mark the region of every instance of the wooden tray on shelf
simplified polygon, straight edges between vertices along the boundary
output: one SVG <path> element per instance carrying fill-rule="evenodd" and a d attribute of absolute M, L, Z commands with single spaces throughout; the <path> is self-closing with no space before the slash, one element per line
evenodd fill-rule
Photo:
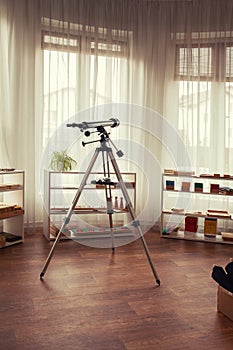
<path fill-rule="evenodd" d="M 206 214 L 208 214 L 206 215 L 212 217 L 225 218 L 230 218 L 231 216 L 231 215 L 228 211 L 222 210 L 207 210 Z"/>

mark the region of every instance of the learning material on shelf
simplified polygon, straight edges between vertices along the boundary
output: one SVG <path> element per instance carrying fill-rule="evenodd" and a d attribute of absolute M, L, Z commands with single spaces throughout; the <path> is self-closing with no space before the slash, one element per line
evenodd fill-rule
<path fill-rule="evenodd" d="M 194 191 L 197 192 L 203 192 L 203 183 L 195 182 L 194 185 Z"/>
<path fill-rule="evenodd" d="M 231 216 L 231 214 L 226 210 L 214 210 L 208 209 L 206 212 L 207 215 L 213 217 L 217 217 L 230 218 Z"/>
<path fill-rule="evenodd" d="M 206 217 L 205 219 L 204 226 L 204 234 L 207 236 L 211 235 L 210 236 L 218 234 L 217 233 L 217 218 L 210 218 Z"/>
<path fill-rule="evenodd" d="M 15 171 L 15 168 L 2 168 L 1 167 L 0 172 L 4 172 L 2 173 L 7 172 L 11 172 Z"/>
<path fill-rule="evenodd" d="M 22 185 L 18 184 L 0 184 L 0 191 L 14 190 L 21 189 L 22 187 Z"/>
<path fill-rule="evenodd" d="M 178 170 L 168 169 L 164 169 L 164 174 L 171 175 L 180 176 L 178 175 L 183 176 L 194 176 L 195 174 L 195 172 L 193 171 L 188 171 Z"/>
<path fill-rule="evenodd" d="M 184 208 L 173 208 L 170 210 L 174 213 L 183 213 L 184 212 Z"/>
<path fill-rule="evenodd" d="M 223 240 L 228 241 L 233 241 L 233 233 L 231 232 L 221 232 L 221 233 Z"/>
<path fill-rule="evenodd" d="M 190 190 L 190 182 L 184 181 L 183 181 L 181 185 L 181 190 L 185 192 L 189 192 Z"/>
<path fill-rule="evenodd" d="M 197 232 L 198 224 L 198 218 L 194 216 L 186 216 L 185 219 L 185 231 L 190 232 Z"/>
<path fill-rule="evenodd" d="M 174 188 L 175 182 L 172 180 L 166 180 L 166 189 L 169 190 L 174 190 Z"/>
<path fill-rule="evenodd" d="M 0 219 L 4 219 L 4 218 L 16 216 L 24 213 L 24 210 L 20 207 L 22 206 L 16 205 L 11 205 L 3 203 L 0 203 Z"/>
<path fill-rule="evenodd" d="M 220 188 L 219 184 L 215 184 L 211 183 L 210 186 L 210 193 L 219 193 L 219 186 Z"/>

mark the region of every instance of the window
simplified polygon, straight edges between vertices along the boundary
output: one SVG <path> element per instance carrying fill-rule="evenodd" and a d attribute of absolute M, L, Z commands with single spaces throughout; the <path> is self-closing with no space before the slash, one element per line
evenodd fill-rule
<path fill-rule="evenodd" d="M 210 103 L 211 93 L 211 86 L 210 82 L 213 78 L 214 75 L 212 61 L 213 63 L 213 48 L 207 45 L 187 47 L 178 45 L 176 51 L 176 80 L 179 80 L 179 123 L 178 127 L 189 146 L 195 146 L 208 147 L 210 140 L 210 119 L 211 107 Z"/>
<path fill-rule="evenodd" d="M 119 30 L 93 27 L 42 18 L 42 45 L 44 60 L 44 142 L 45 145 L 48 139 L 62 122 L 74 115 L 80 110 L 80 102 L 83 106 L 85 100 L 86 108 L 97 104 L 101 104 L 111 102 L 117 102 L 124 89 L 121 88 L 127 67 L 127 58 L 129 54 L 129 44 L 132 34 L 131 32 Z"/>
<path fill-rule="evenodd" d="M 64 34 L 59 34 L 55 32 L 43 31 L 42 34 L 42 47 L 43 49 L 54 50 L 68 50 L 72 52 L 78 52 L 80 49 L 81 45 L 81 41 L 79 36 Z"/>
<path fill-rule="evenodd" d="M 227 81 L 233 81 L 233 46 L 227 46 L 226 49 L 226 77 Z"/>
<path fill-rule="evenodd" d="M 111 55 L 116 52 L 120 56 L 127 56 L 129 47 L 128 43 L 130 38 L 132 37 L 132 32 L 122 30 L 110 29 L 84 25 L 49 19 L 50 18 L 42 17 L 42 48 L 52 50 L 63 50 L 71 52 L 83 52 L 101 55 Z"/>
<path fill-rule="evenodd" d="M 224 148 L 233 148 L 233 48 L 233 38 L 231 38 L 229 33 L 209 33 L 209 37 L 205 32 L 205 36 L 200 34 L 192 37 L 191 45 L 184 45 L 179 42 L 176 46 L 175 80 L 179 81 L 179 128 L 182 135 L 186 140 L 189 147 L 210 147 L 213 129 L 211 125 L 215 119 L 215 124 L 219 123 L 219 127 L 224 128 L 225 132 Z M 199 38 L 199 43 L 196 42 Z"/>
<path fill-rule="evenodd" d="M 233 148 L 233 46 L 227 46 L 226 49 L 226 60 L 225 64 L 226 68 L 226 73 L 225 94 L 225 106 L 226 104 L 225 111 L 226 109 L 225 116 L 225 147 L 228 148 Z"/>
<path fill-rule="evenodd" d="M 201 80 L 205 81 L 213 78 L 213 69 L 212 62 L 213 48 L 210 46 L 196 46 L 198 45 L 190 47 L 178 46 L 176 50 L 176 78 L 182 80 L 180 79 L 187 80 Z"/>

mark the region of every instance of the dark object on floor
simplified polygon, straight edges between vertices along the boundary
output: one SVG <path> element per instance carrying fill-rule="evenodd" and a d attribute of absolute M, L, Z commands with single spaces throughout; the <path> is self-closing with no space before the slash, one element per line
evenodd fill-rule
<path fill-rule="evenodd" d="M 225 270 L 220 266 L 214 266 L 212 272 L 211 277 L 222 287 L 232 293 L 233 293 L 233 262 L 231 262 L 226 265 Z"/>

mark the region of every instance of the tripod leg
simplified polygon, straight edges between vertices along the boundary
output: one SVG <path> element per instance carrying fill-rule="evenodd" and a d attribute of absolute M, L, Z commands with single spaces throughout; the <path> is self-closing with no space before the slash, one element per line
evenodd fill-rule
<path fill-rule="evenodd" d="M 112 231 L 113 227 L 113 221 L 112 214 L 113 216 L 112 201 L 112 197 L 107 197 L 107 196 L 106 194 L 107 207 L 107 211 L 109 222 L 109 226 L 111 233 L 110 232 L 111 237 L 112 247 L 112 253 L 116 252 L 115 251 L 114 236 L 114 235 Z"/>
<path fill-rule="evenodd" d="M 153 263 L 151 258 L 150 253 L 145 240 L 143 234 L 139 221 L 135 221 L 135 216 L 133 207 L 126 187 L 122 177 L 118 166 L 114 156 L 111 149 L 110 151 L 109 149 L 109 155 L 119 183 L 121 190 L 126 202 L 127 208 L 133 221 L 133 226 L 137 229 L 138 235 L 141 240 L 142 243 L 149 262 L 151 269 L 155 278 L 157 284 L 160 285 L 160 280 Z"/>
<path fill-rule="evenodd" d="M 109 221 L 109 225 L 112 245 L 112 253 L 116 252 L 115 251 L 114 234 L 112 230 L 113 228 L 113 209 L 112 196 L 111 185 L 106 185 L 105 188 L 105 194 L 107 205 L 107 212 Z M 108 155 L 108 149 L 105 149 L 105 151 L 102 151 L 103 163 L 104 174 L 110 179 L 110 171 Z M 105 160 L 104 156 L 105 152 L 107 155 Z"/>
<path fill-rule="evenodd" d="M 41 273 L 40 272 L 40 276 L 41 280 L 43 278 L 51 260 L 54 253 L 56 247 L 60 240 L 61 236 L 62 233 L 68 223 L 68 217 L 71 215 L 67 215 L 67 216 L 63 223 L 61 227 L 54 243 L 52 247 L 46 260 L 45 264 Z"/>
<path fill-rule="evenodd" d="M 85 174 L 83 178 L 79 188 L 67 213 L 67 214 L 61 227 L 54 243 L 47 258 L 43 269 L 41 273 L 40 272 L 40 276 L 41 280 L 43 278 L 51 260 L 54 253 L 56 247 L 60 240 L 61 236 L 69 222 L 73 211 L 75 208 L 80 197 L 84 187 L 86 184 L 88 178 L 92 169 L 97 158 L 99 153 L 99 149 L 97 148 L 93 156 Z"/>

